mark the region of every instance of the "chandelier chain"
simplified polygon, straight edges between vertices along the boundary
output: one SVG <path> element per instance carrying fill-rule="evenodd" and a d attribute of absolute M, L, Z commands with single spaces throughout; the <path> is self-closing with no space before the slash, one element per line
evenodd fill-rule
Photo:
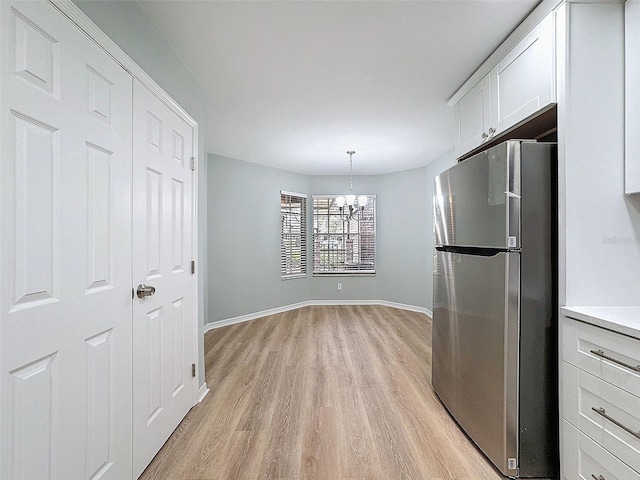
<path fill-rule="evenodd" d="M 354 153 L 355 155 L 355 151 L 348 151 L 347 154 L 349 154 L 350 160 L 350 192 L 351 194 L 353 190 L 352 173 L 352 157 Z"/>
<path fill-rule="evenodd" d="M 346 152 L 349 156 L 349 160 L 350 164 L 349 175 L 350 193 L 345 196 L 339 196 L 335 198 L 335 203 L 339 209 L 341 219 L 345 222 L 348 222 L 352 220 L 359 220 L 360 214 L 362 214 L 367 203 L 367 197 L 363 195 L 356 197 L 353 193 L 353 163 L 352 156 L 357 152 L 353 151 L 348 151 Z"/>

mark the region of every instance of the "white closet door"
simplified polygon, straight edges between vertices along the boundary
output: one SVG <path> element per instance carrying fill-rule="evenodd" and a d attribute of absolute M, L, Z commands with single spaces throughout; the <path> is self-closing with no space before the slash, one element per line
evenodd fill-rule
<path fill-rule="evenodd" d="M 0 6 L 1 25 L 0 172 L 0 434 L 1 438 L 0 479 L 126 479 L 131 477 L 131 308 L 131 260 L 132 78 L 47 2 L 1 1 Z"/>
<path fill-rule="evenodd" d="M 193 241 L 193 185 L 194 173 L 191 169 L 191 158 L 193 154 L 193 128 L 161 102 L 138 81 L 134 81 L 134 253 L 134 285 L 144 284 L 156 289 L 154 295 L 134 299 L 133 338 L 134 346 L 134 477 L 141 473 L 196 401 L 197 397 L 197 381 L 192 375 L 192 365 L 195 345 L 193 333 L 196 314 L 194 303 L 194 278 L 191 272 Z"/>

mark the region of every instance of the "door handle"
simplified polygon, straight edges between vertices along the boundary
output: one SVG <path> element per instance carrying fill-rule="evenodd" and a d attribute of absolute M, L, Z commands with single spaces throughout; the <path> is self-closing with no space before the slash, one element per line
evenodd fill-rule
<path fill-rule="evenodd" d="M 637 438 L 640 439 L 640 431 L 637 432 L 628 427 L 612 417 L 606 414 L 606 410 L 602 407 L 599 408 L 591 407 L 593 411 L 616 425 Z"/>
<path fill-rule="evenodd" d="M 637 372 L 640 372 L 640 365 L 635 366 L 616 359 L 609 356 L 604 353 L 603 350 L 590 350 L 590 353 L 625 367 Z"/>
<path fill-rule="evenodd" d="M 137 287 L 137 291 L 136 291 L 138 298 L 142 298 L 141 299 L 145 297 L 154 295 L 156 290 L 155 287 L 151 286 L 147 286 L 143 284 L 141 284 Z"/>

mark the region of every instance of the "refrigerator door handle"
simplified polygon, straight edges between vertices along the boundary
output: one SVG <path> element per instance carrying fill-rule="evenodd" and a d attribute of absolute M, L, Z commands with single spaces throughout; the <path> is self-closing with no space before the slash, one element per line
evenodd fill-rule
<path fill-rule="evenodd" d="M 504 355 L 505 359 L 504 367 L 505 391 L 505 419 L 506 423 L 505 442 L 505 453 L 507 458 L 518 458 L 519 421 L 518 417 L 519 407 L 519 383 L 520 319 L 520 255 L 516 253 L 507 254 L 506 271 L 506 279 L 507 283 L 505 291 Z"/>

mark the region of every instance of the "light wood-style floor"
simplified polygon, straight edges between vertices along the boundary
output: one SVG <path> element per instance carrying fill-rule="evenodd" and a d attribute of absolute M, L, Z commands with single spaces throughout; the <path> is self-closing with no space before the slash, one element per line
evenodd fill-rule
<path fill-rule="evenodd" d="M 273 479 L 353 479 L 416 480 L 439 479 L 497 480 L 502 478 L 449 417 L 431 388 L 431 326 L 429 318 L 421 314 L 380 306 L 313 306 L 211 331 L 205 335 L 206 380 L 211 391 L 201 404 L 193 408 L 144 473 L 142 479 L 182 480 Z"/>

